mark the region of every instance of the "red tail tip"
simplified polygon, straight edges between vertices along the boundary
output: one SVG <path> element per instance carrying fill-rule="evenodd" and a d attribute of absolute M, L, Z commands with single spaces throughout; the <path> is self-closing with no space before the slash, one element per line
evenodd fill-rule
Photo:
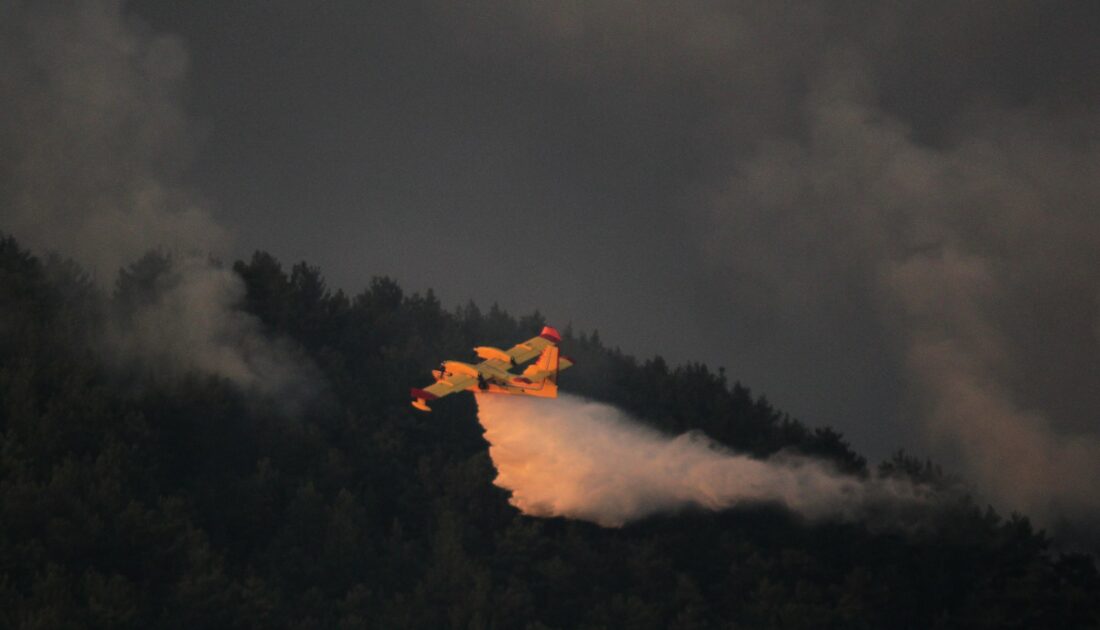
<path fill-rule="evenodd" d="M 413 398 L 417 398 L 425 400 L 432 400 L 437 398 L 437 396 L 433 394 L 422 389 L 416 388 L 410 388 L 410 393 Z"/>
<path fill-rule="evenodd" d="M 554 328 L 549 326 L 545 326 L 542 330 L 539 336 L 548 340 L 556 344 L 561 342 L 561 338 L 560 333 Z"/>

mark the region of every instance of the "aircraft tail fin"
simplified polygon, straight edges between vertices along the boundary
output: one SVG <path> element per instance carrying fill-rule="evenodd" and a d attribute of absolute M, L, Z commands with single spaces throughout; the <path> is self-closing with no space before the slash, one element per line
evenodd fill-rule
<path fill-rule="evenodd" d="M 432 410 L 427 406 L 427 401 L 437 398 L 437 396 L 425 390 L 417 388 L 411 388 L 410 393 L 413 399 L 411 403 L 413 407 L 423 411 L 429 412 Z"/>

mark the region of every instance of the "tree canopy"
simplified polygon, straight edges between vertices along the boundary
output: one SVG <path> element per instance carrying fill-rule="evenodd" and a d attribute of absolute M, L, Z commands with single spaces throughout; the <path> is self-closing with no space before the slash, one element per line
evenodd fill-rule
<path fill-rule="evenodd" d="M 237 307 L 257 318 L 264 337 L 290 345 L 321 384 L 305 404 L 282 405 L 277 394 L 254 395 L 223 376 L 196 370 L 170 372 L 111 359 L 102 352 L 102 329 L 157 294 L 158 281 L 176 264 L 170 255 L 152 254 L 122 271 L 111 291 L 101 290 L 71 262 L 32 256 L 9 237 L 0 237 L 0 627 L 267 628 L 987 628 L 1096 627 L 1100 622 L 1100 578 L 1091 555 L 1057 552 L 1023 515 L 1004 517 L 961 494 L 931 525 L 909 532 L 838 522 L 807 523 L 774 506 L 663 515 L 614 530 L 572 520 L 523 517 L 492 482 L 494 473 L 470 397 L 456 397 L 426 416 L 409 408 L 407 393 L 441 357 L 466 357 L 474 345 L 508 345 L 545 325 L 539 312 L 520 317 L 470 303 L 450 311 L 432 294 L 407 294 L 393 279 L 377 278 L 355 296 L 328 288 L 318 269 L 302 263 L 287 269 L 265 252 L 231 266 L 246 290 Z M 578 364 L 562 380 L 577 394 L 614 404 L 669 434 L 695 429 L 738 451 L 761 457 L 786 448 L 829 460 L 848 474 L 867 475 L 869 465 L 833 429 L 808 427 L 725 375 L 696 363 L 672 367 L 659 357 L 641 360 L 603 344 L 597 334 L 565 329 L 563 345 Z M 952 483 L 935 465 L 900 452 L 878 469 L 933 484 Z"/>

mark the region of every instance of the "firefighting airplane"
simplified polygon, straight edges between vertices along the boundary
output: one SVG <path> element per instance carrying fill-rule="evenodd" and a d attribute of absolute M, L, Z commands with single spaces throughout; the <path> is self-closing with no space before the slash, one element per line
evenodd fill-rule
<path fill-rule="evenodd" d="M 470 364 L 457 361 L 446 361 L 431 374 L 437 379 L 435 383 L 423 389 L 411 388 L 412 406 L 423 411 L 430 411 L 427 401 L 462 391 L 474 391 L 553 398 L 557 396 L 557 377 L 559 372 L 573 365 L 572 360 L 559 354 L 560 333 L 555 329 L 546 325 L 538 336 L 518 344 L 506 351 L 493 347 L 482 346 L 473 349 L 482 360 L 479 364 Z M 508 370 L 538 357 L 537 361 L 527 367 L 520 376 Z"/>

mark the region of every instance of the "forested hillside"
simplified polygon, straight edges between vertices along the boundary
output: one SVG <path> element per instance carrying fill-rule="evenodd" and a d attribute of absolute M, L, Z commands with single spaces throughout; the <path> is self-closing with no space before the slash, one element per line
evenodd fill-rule
<path fill-rule="evenodd" d="M 576 521 L 523 517 L 492 482 L 494 473 L 470 395 L 440 401 L 430 415 L 410 409 L 408 393 L 442 357 L 467 358 L 473 345 L 505 345 L 530 336 L 546 324 L 538 313 L 517 318 L 497 308 L 445 307 L 432 295 L 407 294 L 393 281 L 380 277 L 354 296 L 328 289 L 318 271 L 302 263 L 287 270 L 263 252 L 231 266 L 246 288 L 240 308 L 258 318 L 264 336 L 287 350 L 309 382 L 285 392 L 251 388 L 203 370 L 181 370 L 104 351 L 105 330 L 123 324 L 138 305 L 154 302 L 176 260 L 153 253 L 109 281 L 94 283 L 74 263 L 34 257 L 9 237 L 0 237 L 0 628 L 235 628 L 1080 628 L 1100 625 L 1100 579 L 1091 556 L 1053 551 L 1049 540 L 1022 516 L 1001 516 L 958 491 L 917 528 L 889 528 L 850 522 L 806 523 L 775 506 L 665 515 L 611 530 Z M 697 428 L 735 450 L 763 456 L 785 448 L 831 460 L 847 474 L 866 475 L 870 466 L 834 431 L 794 421 L 730 377 L 697 364 L 672 367 L 659 358 L 639 360 L 602 344 L 597 334 L 565 330 L 562 346 L 578 365 L 562 376 L 562 389 L 610 403 L 670 434 Z M 952 483 L 932 464 L 901 455 L 875 467 L 945 488 Z"/>

